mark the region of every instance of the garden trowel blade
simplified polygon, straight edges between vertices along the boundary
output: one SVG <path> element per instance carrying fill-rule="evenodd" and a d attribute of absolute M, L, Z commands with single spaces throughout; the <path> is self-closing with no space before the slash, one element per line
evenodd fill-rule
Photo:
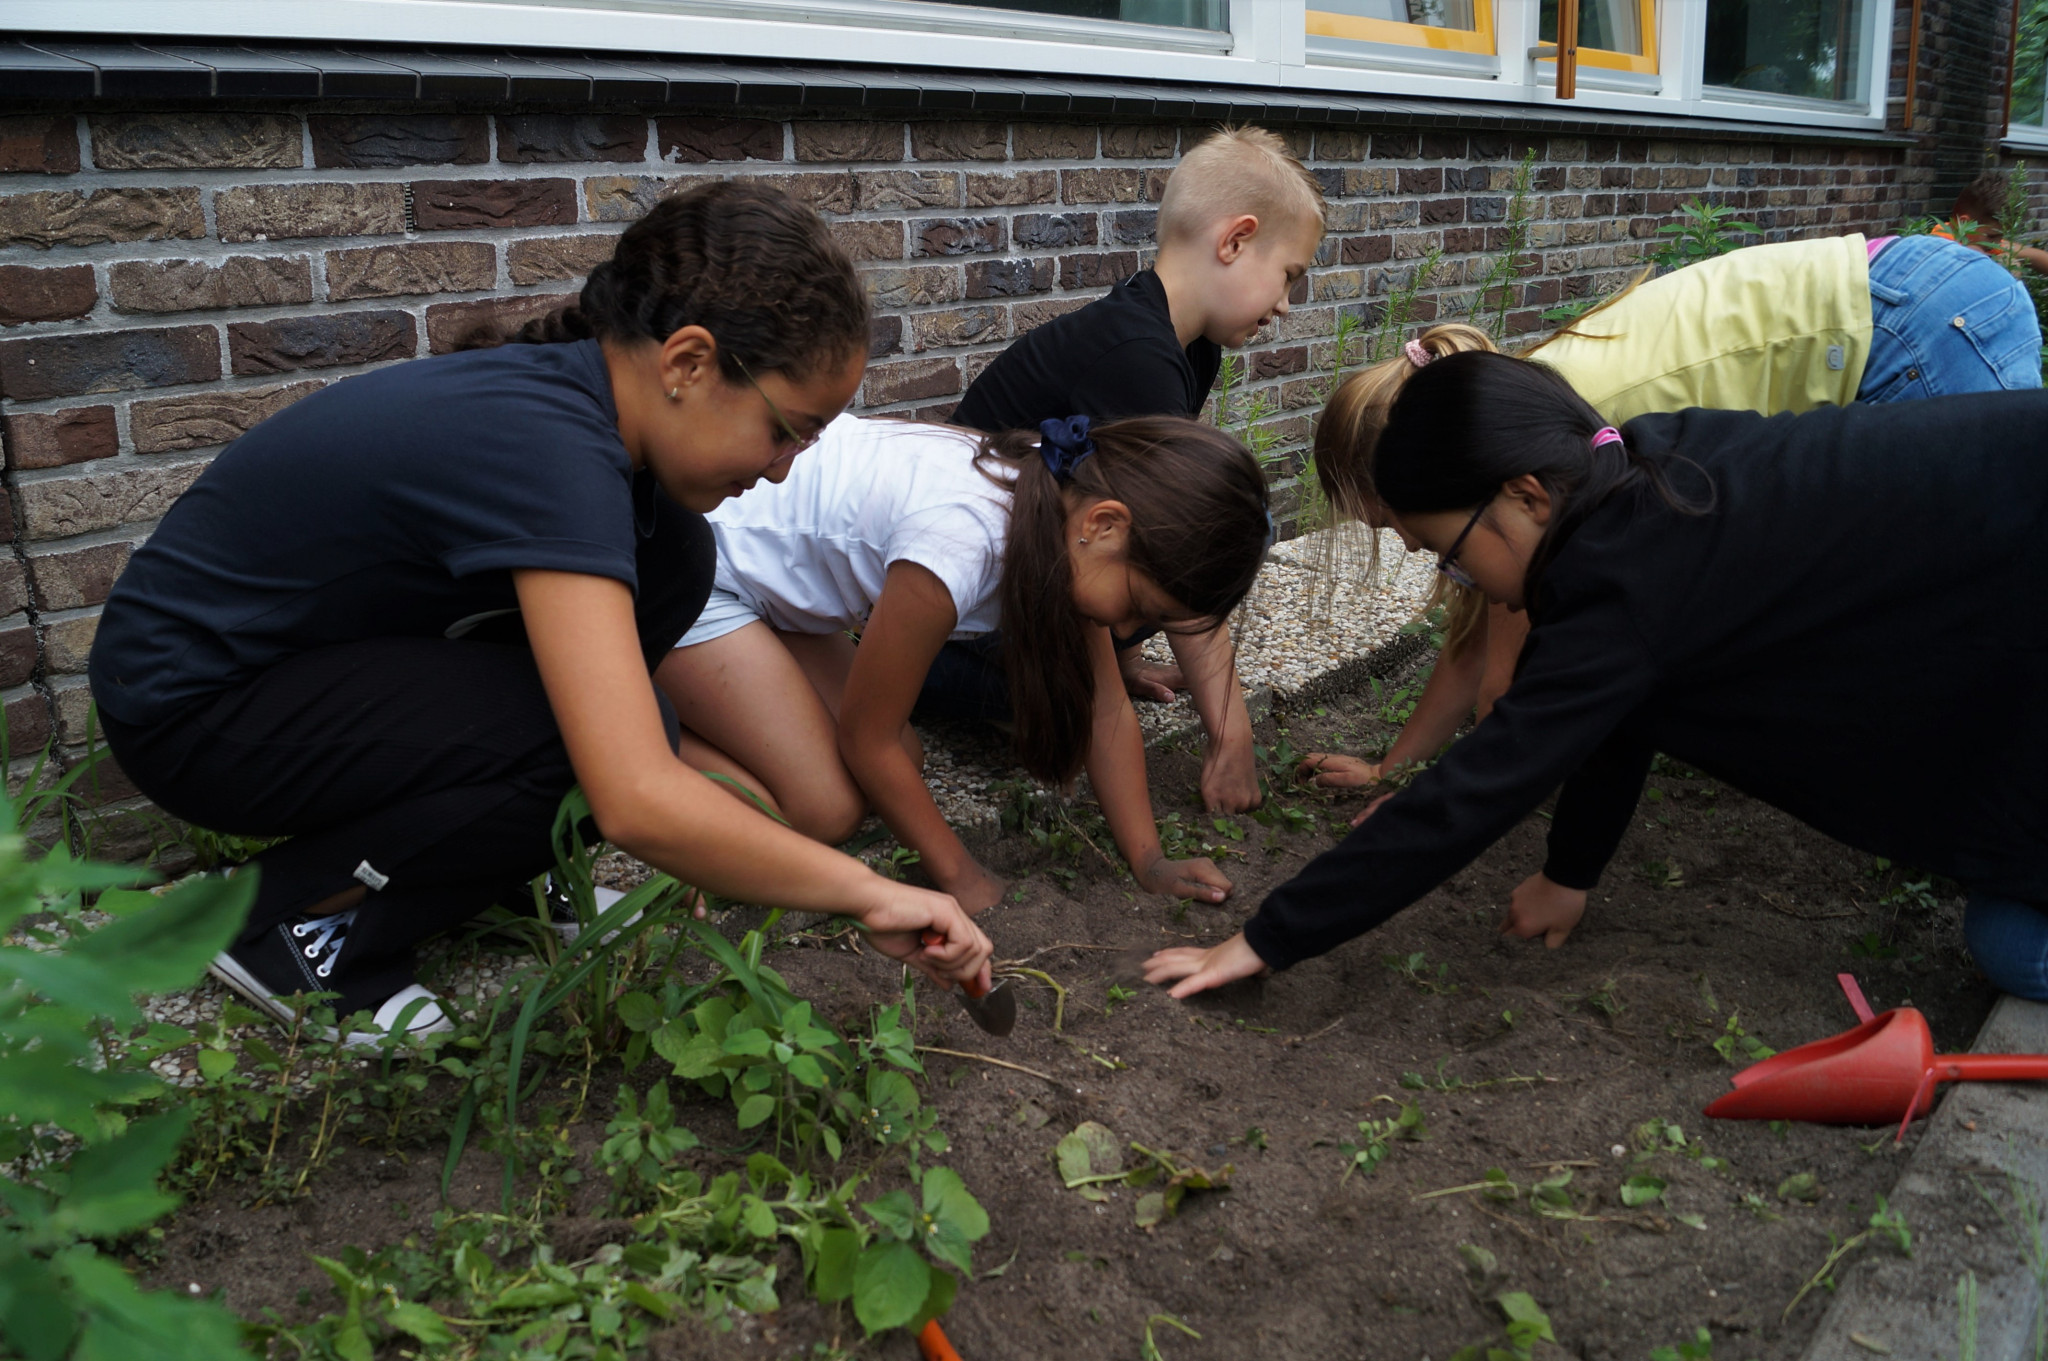
<path fill-rule="evenodd" d="M 1007 1036 L 1013 1031 L 1016 1020 L 1016 998 L 1008 979 L 1003 979 L 977 998 L 963 988 L 960 995 L 964 1006 L 977 1026 L 986 1033 L 1000 1037 Z"/>

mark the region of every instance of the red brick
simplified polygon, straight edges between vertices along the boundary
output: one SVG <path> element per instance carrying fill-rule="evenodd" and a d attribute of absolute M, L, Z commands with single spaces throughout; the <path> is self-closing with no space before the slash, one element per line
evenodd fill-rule
<path fill-rule="evenodd" d="M 875 366 L 868 371 L 863 384 L 862 403 L 868 406 L 877 406 L 918 399 L 951 396 L 962 391 L 961 375 L 957 360 L 949 358 L 911 360 Z"/>
<path fill-rule="evenodd" d="M 37 643 L 34 629 L 25 625 L 0 630 L 0 687 L 12 688 L 28 681 L 34 673 L 37 661 Z"/>
<path fill-rule="evenodd" d="M 500 336 L 508 335 L 530 320 L 544 316 L 575 301 L 575 293 L 548 293 L 435 304 L 427 308 L 427 329 L 430 354 L 443 354 L 461 348 L 464 342 L 480 331 L 491 331 Z"/>
<path fill-rule="evenodd" d="M 414 222 L 421 231 L 486 227 L 564 225 L 577 222 L 576 184 L 570 179 L 523 179 L 517 180 L 423 181 L 414 182 Z"/>
<path fill-rule="evenodd" d="M 49 744 L 52 732 L 50 707 L 40 694 L 31 694 L 7 703 L 4 708 L 5 734 L 8 751 L 11 757 L 33 756 Z"/>
<path fill-rule="evenodd" d="M 223 243 L 333 236 L 389 235 L 406 230 L 403 186 L 392 183 L 311 183 L 246 185 L 220 190 L 215 199 L 216 226 Z"/>
<path fill-rule="evenodd" d="M 7 468 L 17 470 L 55 467 L 115 456 L 119 451 L 114 407 L 105 405 L 71 408 L 49 412 L 13 414 L 4 418 Z"/>
<path fill-rule="evenodd" d="M 284 114 L 227 110 L 92 115 L 90 120 L 94 162 L 99 169 L 114 171 L 201 168 L 299 168 L 303 163 L 302 129 L 298 119 Z"/>
<path fill-rule="evenodd" d="M 505 164 L 599 162 L 641 162 L 647 158 L 648 120 L 642 116 L 576 113 L 558 114 L 531 113 L 497 116 L 497 159 Z"/>
<path fill-rule="evenodd" d="M 239 375 L 259 375 L 303 369 L 349 365 L 412 357 L 416 352 L 416 322 L 410 313 L 387 310 L 289 316 L 266 322 L 236 322 L 227 327 L 232 370 Z"/>
<path fill-rule="evenodd" d="M 775 161 L 784 160 L 784 128 L 781 122 L 757 119 L 701 117 L 660 118 L 656 123 L 658 155 L 665 162 L 700 163 L 754 160 Z"/>
<path fill-rule="evenodd" d="M 111 266 L 109 273 L 110 296 L 117 310 L 133 312 L 173 312 L 204 309 L 306 303 L 312 299 L 311 259 L 303 255 L 286 257 L 237 256 L 216 262 L 193 260 L 122 261 Z"/>
<path fill-rule="evenodd" d="M 1139 271 L 1139 257 L 1135 251 L 1116 252 L 1075 254 L 1060 257 L 1060 275 L 1062 288 L 1073 290 L 1106 287 Z"/>
<path fill-rule="evenodd" d="M 618 238 L 613 233 L 531 238 L 512 242 L 505 250 L 511 280 L 515 285 L 524 286 L 542 282 L 583 279 L 594 267 L 612 258 Z"/>
<path fill-rule="evenodd" d="M 97 292 L 92 267 L 85 265 L 41 269 L 22 266 L 0 265 L 0 325 L 14 325 L 87 316 L 97 301 Z"/>
<path fill-rule="evenodd" d="M 211 390 L 187 396 L 135 402 L 130 411 L 132 441 L 137 454 L 152 454 L 227 444 L 272 415 L 326 385 L 320 380 L 310 380 L 265 388 L 230 391 Z"/>
<path fill-rule="evenodd" d="M 139 187 L 91 191 L 45 191 L 0 197 L 0 245 L 24 244 L 46 249 L 56 245 L 76 246 L 112 242 L 200 238 L 206 234 L 198 189 Z"/>
<path fill-rule="evenodd" d="M 28 571 L 39 608 L 53 611 L 102 604 L 133 553 L 133 544 L 118 542 L 59 552 L 29 556 Z"/>
<path fill-rule="evenodd" d="M 59 113 L 0 117 L 0 172 L 59 174 L 73 173 L 82 168 L 75 114 Z"/>
<path fill-rule="evenodd" d="M 849 121 L 845 122 L 799 122 L 793 125 L 795 160 L 817 162 L 896 162 L 904 159 L 904 124 L 896 122 Z"/>
<path fill-rule="evenodd" d="M 1008 153 L 1008 127 L 1001 123 L 947 121 L 912 123 L 910 127 L 913 155 L 920 160 L 1004 160 Z"/>
<path fill-rule="evenodd" d="M 489 159 L 489 125 L 486 116 L 427 113 L 367 114 L 313 115 L 309 120 L 315 165 L 324 168 L 386 168 L 431 164 L 479 164 Z"/>
<path fill-rule="evenodd" d="M 221 376 L 217 331 L 210 325 L 56 335 L 0 341 L 0 396 L 15 400 L 32 400 L 214 380 Z"/>
<path fill-rule="evenodd" d="M 327 252 L 326 271 L 330 300 L 339 301 L 363 298 L 483 290 L 493 287 L 496 281 L 496 248 L 488 242 L 413 242 Z"/>

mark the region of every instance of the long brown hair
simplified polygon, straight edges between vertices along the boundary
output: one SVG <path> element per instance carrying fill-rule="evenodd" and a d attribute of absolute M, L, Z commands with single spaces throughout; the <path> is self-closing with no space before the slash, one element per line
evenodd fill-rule
<path fill-rule="evenodd" d="M 592 269 L 576 303 L 527 323 L 509 336 L 486 333 L 466 338 L 465 349 L 508 342 L 543 343 L 584 339 L 666 341 L 677 329 L 702 325 L 717 339 L 721 372 L 731 384 L 745 381 L 741 365 L 754 374 L 776 371 L 799 380 L 818 367 L 866 350 L 870 304 L 848 257 L 816 212 L 772 188 L 743 180 L 707 183 L 663 201 L 620 236 L 613 257 Z"/>
<path fill-rule="evenodd" d="M 1014 431 L 984 437 L 978 459 L 985 475 L 1014 492 L 999 597 L 1017 757 L 1032 774 L 1053 783 L 1070 779 L 1083 764 L 1090 741 L 1095 693 L 1085 622 L 1075 607 L 1066 527 L 1069 511 L 1102 500 L 1118 500 L 1130 510 L 1127 563 L 1187 610 L 1197 632 L 1221 625 L 1253 587 L 1271 534 L 1267 488 L 1256 461 L 1235 438 L 1190 419 L 1160 416 L 1115 421 L 1091 428 L 1095 451 L 1057 479 L 1040 455 L 1034 432 Z"/>

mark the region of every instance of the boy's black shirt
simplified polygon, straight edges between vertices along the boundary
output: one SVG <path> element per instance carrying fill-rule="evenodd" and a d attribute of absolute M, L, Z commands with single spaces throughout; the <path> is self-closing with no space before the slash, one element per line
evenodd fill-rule
<path fill-rule="evenodd" d="M 1445 881 L 1559 788 L 1544 872 L 1563 887 L 1592 888 L 1633 818 L 1652 753 L 1662 751 L 1861 849 L 1959 880 L 1969 889 L 2048 904 L 2048 631 L 2041 626 L 2048 581 L 2048 392 L 1978 394 L 1772 417 L 1701 409 L 1640 417 L 1624 428 L 1636 451 L 1683 453 L 1711 476 L 1719 503 L 1708 516 L 1682 516 L 1645 489 L 1618 494 L 1592 511 L 1560 548 L 1544 578 L 1514 683 L 1490 716 L 1346 839 L 1268 897 L 1245 931 L 1265 963 L 1284 968 L 1366 932 Z"/>
<path fill-rule="evenodd" d="M 971 385 L 952 418 L 956 424 L 991 432 L 1007 429 L 1035 430 L 1042 420 L 1084 413 L 1095 420 L 1154 415 L 1198 415 L 1218 375 L 1223 351 L 1213 341 L 1201 336 L 1183 350 L 1172 325 L 1165 288 L 1154 271 L 1147 269 L 1112 287 L 1104 297 L 1032 330 L 1016 341 Z"/>

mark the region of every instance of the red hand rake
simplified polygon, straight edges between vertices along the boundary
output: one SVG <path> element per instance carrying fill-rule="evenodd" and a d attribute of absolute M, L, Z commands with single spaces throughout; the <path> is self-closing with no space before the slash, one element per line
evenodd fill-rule
<path fill-rule="evenodd" d="M 1733 1075 L 1734 1090 L 1705 1107 L 1706 1116 L 1729 1119 L 1788 1119 L 1820 1123 L 1866 1125 L 1900 1122 L 1896 1141 L 1901 1140 L 1911 1120 L 1930 1111 L 1937 1082 L 1964 1080 L 1987 1081 L 2048 1080 L 2048 1055 L 1936 1055 L 1925 1017 L 1915 1008 L 1897 1008 L 1874 1016 L 1851 974 L 1837 975 L 1862 1024 L 1850 1031 L 1778 1054 Z"/>

